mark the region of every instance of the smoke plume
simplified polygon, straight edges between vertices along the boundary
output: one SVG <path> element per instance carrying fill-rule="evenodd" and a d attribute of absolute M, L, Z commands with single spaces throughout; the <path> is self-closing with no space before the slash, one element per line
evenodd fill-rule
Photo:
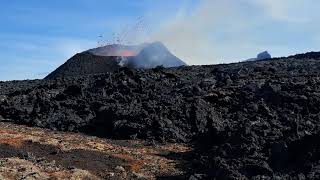
<path fill-rule="evenodd" d="M 161 24 L 159 30 L 153 34 L 151 39 L 163 42 L 169 49 L 174 54 L 189 64 L 206 64 L 227 63 L 249 58 L 261 51 L 268 50 L 276 56 L 297 53 L 295 46 L 288 45 L 288 41 L 295 38 L 300 31 L 302 33 L 306 30 L 300 27 L 305 26 L 306 20 L 315 20 L 316 18 L 308 14 L 305 7 L 312 7 L 310 1 L 288 0 L 281 1 L 277 0 L 199 0 L 196 8 L 191 11 L 183 8 L 172 18 Z M 286 42 L 286 37 L 291 38 Z M 297 32 L 291 32 L 293 28 Z"/>
<path fill-rule="evenodd" d="M 214 39 L 212 36 L 216 29 L 221 29 L 221 26 L 225 26 L 224 30 L 229 31 L 234 24 L 229 24 L 228 19 L 235 11 L 233 10 L 232 3 L 228 3 L 228 1 L 204 0 L 201 3 L 194 12 L 189 13 L 182 9 L 181 9 L 174 18 L 162 24 L 158 32 L 153 35 L 153 38 L 163 42 L 172 52 L 182 59 L 192 64 L 197 64 L 218 63 L 218 58 L 218 50 L 213 47 Z"/>

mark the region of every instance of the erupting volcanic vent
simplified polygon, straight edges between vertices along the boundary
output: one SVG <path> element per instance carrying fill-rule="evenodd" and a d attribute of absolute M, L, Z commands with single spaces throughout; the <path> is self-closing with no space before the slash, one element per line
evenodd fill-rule
<path fill-rule="evenodd" d="M 141 45 L 131 46 L 122 45 L 118 44 L 112 44 L 114 45 L 109 45 L 88 50 L 87 52 L 89 52 L 95 55 L 100 56 L 116 56 L 127 57 L 136 56 L 141 50 L 145 45 L 146 44 Z"/>
<path fill-rule="evenodd" d="M 143 17 L 139 17 L 134 25 L 128 26 L 122 32 L 114 34 L 113 42 L 103 40 L 103 36 L 99 36 L 100 40 L 98 42 L 98 47 L 83 52 L 75 55 L 57 69 L 47 76 L 45 79 L 52 79 L 66 77 L 72 77 L 79 76 L 112 72 L 116 71 L 122 67 L 126 67 L 138 69 L 147 69 L 154 68 L 158 66 L 169 67 L 175 67 L 188 65 L 171 53 L 161 42 L 145 43 L 138 45 L 125 45 L 136 40 L 130 38 L 147 30 L 148 29 Z"/>
<path fill-rule="evenodd" d="M 52 79 L 64 77 L 71 77 L 103 73 L 113 72 L 117 70 L 121 67 L 126 66 L 131 68 L 135 68 L 144 69 L 154 68 L 158 66 L 169 67 L 174 67 L 183 66 L 187 64 L 175 56 L 160 42 L 153 43 L 146 43 L 139 45 L 129 46 L 117 44 L 100 47 L 88 50 L 81 53 L 77 54 L 71 58 L 65 63 L 53 72 L 44 79 Z"/>

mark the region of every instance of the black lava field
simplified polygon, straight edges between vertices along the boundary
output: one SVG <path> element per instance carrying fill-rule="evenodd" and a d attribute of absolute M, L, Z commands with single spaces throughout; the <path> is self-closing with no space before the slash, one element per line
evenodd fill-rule
<path fill-rule="evenodd" d="M 204 179 L 320 179 L 320 53 L 308 53 L 284 58 L 277 58 L 254 62 L 246 62 L 222 65 L 194 66 L 186 66 L 175 68 L 165 68 L 159 67 L 148 70 L 137 70 L 122 68 L 114 72 L 87 76 L 60 78 L 47 80 L 19 81 L 0 82 L 0 119 L 17 123 L 63 131 L 81 132 L 86 134 L 115 139 L 145 139 L 150 141 L 187 143 L 194 148 L 194 152 L 184 156 L 193 163 L 193 168 L 187 171 L 193 174 L 203 174 Z"/>

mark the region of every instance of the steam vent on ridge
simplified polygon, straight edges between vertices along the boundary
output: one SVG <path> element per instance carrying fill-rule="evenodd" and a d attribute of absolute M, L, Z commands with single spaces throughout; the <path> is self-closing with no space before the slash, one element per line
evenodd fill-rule
<path fill-rule="evenodd" d="M 138 45 L 125 45 L 117 44 L 109 45 L 92 49 L 79 53 L 75 55 L 62 65 L 54 71 L 48 75 L 45 79 L 55 79 L 55 78 L 72 76 L 72 77 L 85 75 L 105 73 L 109 72 L 113 72 L 117 70 L 122 67 L 126 67 L 138 69 L 147 69 L 154 68 L 158 66 L 169 67 L 176 67 L 188 65 L 174 55 L 160 42 L 155 42 L 153 43 L 146 43 Z"/>

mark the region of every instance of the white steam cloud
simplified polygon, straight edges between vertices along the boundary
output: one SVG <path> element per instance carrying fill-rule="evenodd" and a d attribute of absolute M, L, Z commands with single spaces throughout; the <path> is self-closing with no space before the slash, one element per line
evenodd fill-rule
<path fill-rule="evenodd" d="M 292 38 L 298 34 L 304 32 L 302 26 L 319 19 L 320 15 L 310 14 L 310 9 L 315 6 L 319 7 L 320 2 L 312 0 L 225 0 L 199 0 L 200 4 L 191 13 L 182 8 L 177 13 L 175 17 L 170 19 L 166 22 L 162 23 L 158 31 L 152 35 L 152 40 L 157 40 L 161 41 L 176 55 L 185 61 L 189 64 L 208 64 L 225 63 L 238 61 L 253 57 L 258 53 L 265 50 L 271 51 L 274 56 L 294 54 L 292 53 L 306 51 L 315 47 L 302 47 L 298 49 L 293 46 L 286 44 L 285 40 Z M 295 28 L 296 32 L 292 32 L 290 28 Z M 272 26 L 279 26 L 278 29 Z M 283 26 L 278 24 L 286 24 Z M 289 37 L 291 33 L 293 37 Z M 284 37 L 283 41 L 280 40 Z"/>
<path fill-rule="evenodd" d="M 213 40 L 209 37 L 221 23 L 221 21 L 230 15 L 233 11 L 231 6 L 228 6 L 228 3 L 221 1 L 215 1 L 207 0 L 202 2 L 198 8 L 191 14 L 188 14 L 182 10 L 179 12 L 175 18 L 163 24 L 158 33 L 155 34 L 154 38 L 159 40 L 166 44 L 170 50 L 180 58 L 193 64 L 203 64 L 203 62 L 209 62 L 218 52 L 213 46 Z M 211 63 L 216 63 L 216 61 Z"/>

